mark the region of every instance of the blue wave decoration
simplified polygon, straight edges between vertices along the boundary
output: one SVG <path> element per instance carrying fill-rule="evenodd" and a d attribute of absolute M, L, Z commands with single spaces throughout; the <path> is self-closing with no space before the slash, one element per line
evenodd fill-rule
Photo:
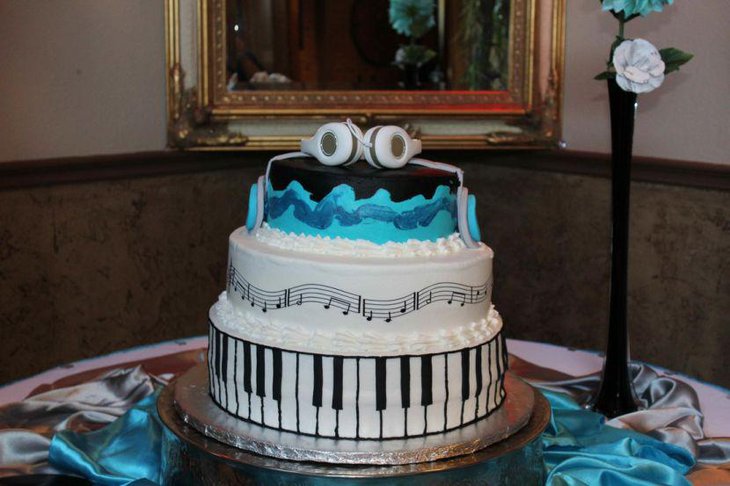
<path fill-rule="evenodd" d="M 432 240 L 452 234 L 456 229 L 456 199 L 447 185 L 439 186 L 429 200 L 420 195 L 405 201 L 393 202 L 390 193 L 384 189 L 380 189 L 370 198 L 357 200 L 353 188 L 345 184 L 334 187 L 331 192 L 320 201 L 313 201 L 309 192 L 297 181 L 292 181 L 284 190 L 275 191 L 269 183 L 267 190 L 267 222 L 273 227 L 289 232 L 354 239 L 366 239 L 376 243 L 401 242 L 411 239 Z"/>

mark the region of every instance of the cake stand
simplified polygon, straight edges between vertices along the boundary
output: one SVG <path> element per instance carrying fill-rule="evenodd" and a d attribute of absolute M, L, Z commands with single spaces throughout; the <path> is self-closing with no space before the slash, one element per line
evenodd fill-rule
<path fill-rule="evenodd" d="M 550 419 L 549 403 L 539 392 L 509 372 L 505 377 L 506 398 L 501 407 L 487 418 L 455 431 L 415 438 L 378 441 L 335 440 L 302 436 L 266 428 L 238 420 L 216 406 L 208 394 L 207 370 L 204 364 L 195 367 L 164 389 L 158 400 L 159 416 L 167 428 L 162 437 L 163 454 L 162 475 L 164 484 L 292 484 L 315 485 L 364 484 L 458 484 L 462 485 L 507 484 L 513 479 L 520 484 L 543 484 L 544 470 L 540 435 Z"/>

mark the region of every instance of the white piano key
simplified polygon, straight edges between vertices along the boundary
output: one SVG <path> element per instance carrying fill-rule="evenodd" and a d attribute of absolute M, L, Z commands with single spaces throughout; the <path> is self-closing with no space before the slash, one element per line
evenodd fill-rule
<path fill-rule="evenodd" d="M 422 394 L 421 391 L 421 357 L 410 357 L 411 383 L 411 406 L 407 411 L 407 419 L 408 435 L 419 435 L 424 432 L 425 418 L 425 407 L 421 405 Z"/>
<path fill-rule="evenodd" d="M 476 379 L 476 369 L 478 365 L 476 361 L 476 348 L 472 348 L 469 352 L 469 384 L 470 382 L 469 398 L 464 403 L 462 424 L 468 423 L 476 419 L 476 388 L 477 384 Z"/>
<path fill-rule="evenodd" d="M 482 377 L 483 383 L 482 388 L 482 392 L 479 396 L 478 405 L 479 416 L 483 416 L 485 414 L 489 404 L 489 398 L 491 379 L 490 371 L 491 363 L 490 347 L 489 343 L 485 343 L 482 347 Z"/>
<path fill-rule="evenodd" d="M 217 356 L 218 358 L 218 377 L 217 381 L 218 391 L 217 399 L 221 406 L 225 406 L 225 397 L 223 383 L 224 385 L 223 374 L 223 361 L 222 363 L 223 355 L 222 351 L 223 347 L 223 335 L 219 333 L 218 340 Z"/>
<path fill-rule="evenodd" d="M 262 423 L 262 402 L 260 397 L 256 394 L 257 386 L 257 377 L 258 365 L 256 356 L 257 356 L 258 345 L 251 343 L 251 382 L 252 390 L 250 398 L 250 420 L 256 423 Z"/>
<path fill-rule="evenodd" d="M 227 370 L 225 388 L 225 401 L 226 409 L 229 411 L 235 412 L 236 408 L 236 392 L 234 368 L 235 366 L 235 352 L 236 340 L 229 336 L 223 336 L 227 344 L 227 355 L 226 364 Z"/>
<path fill-rule="evenodd" d="M 238 411 L 237 415 L 242 418 L 248 418 L 250 414 L 249 407 L 249 395 L 244 388 L 244 376 L 243 372 L 244 368 L 244 349 L 243 342 L 237 340 L 236 347 L 237 356 L 236 375 L 236 385 L 238 396 Z"/>
<path fill-rule="evenodd" d="M 296 414 L 297 416 L 295 395 L 296 385 L 296 353 L 292 352 L 282 352 L 282 381 L 281 400 L 282 428 L 286 430 L 296 431 Z"/>
<path fill-rule="evenodd" d="M 343 408 L 339 413 L 339 433 L 340 437 L 354 438 L 356 435 L 357 416 L 356 409 L 356 389 L 357 385 L 356 364 L 356 359 L 352 358 L 345 358 L 343 361 Z"/>
<path fill-rule="evenodd" d="M 446 416 L 446 429 L 453 429 L 461 424 L 462 384 L 462 371 L 461 352 L 452 352 L 445 355 L 448 362 L 448 378 L 447 382 L 448 388 L 448 400 L 446 404 L 447 415 Z"/>
<path fill-rule="evenodd" d="M 214 386 L 213 388 L 214 396 L 217 402 L 220 402 L 220 377 L 218 371 L 217 360 L 219 359 L 218 332 L 216 329 L 213 334 L 213 354 L 212 352 L 213 380 Z"/>
<path fill-rule="evenodd" d="M 312 403 L 313 381 L 314 372 L 313 363 L 313 356 L 309 354 L 300 354 L 299 359 L 299 390 L 298 394 L 299 412 L 299 429 L 302 433 L 315 434 L 316 425 L 317 411 Z"/>
<path fill-rule="evenodd" d="M 263 421 L 264 425 L 274 428 L 279 428 L 279 421 L 278 416 L 279 406 L 278 401 L 273 399 L 273 350 L 270 348 L 265 348 L 265 367 L 266 371 L 265 378 L 265 398 L 263 398 L 263 413 L 264 411 Z"/>
<path fill-rule="evenodd" d="M 383 437 L 401 437 L 405 435 L 404 420 L 405 412 L 402 406 L 401 387 L 401 375 L 400 358 L 391 358 L 386 360 L 386 408 L 383 412 L 382 416 L 383 424 Z"/>
<path fill-rule="evenodd" d="M 488 402 L 487 401 L 489 410 L 493 409 L 496 404 L 496 400 L 498 380 L 498 367 L 497 342 L 494 338 L 489 344 L 489 361 L 490 367 L 489 372 L 490 382 Z"/>
<path fill-rule="evenodd" d="M 323 357 L 322 362 L 323 378 L 322 401 L 322 405 L 319 412 L 319 424 L 318 431 L 319 435 L 330 437 L 334 437 L 335 433 L 336 417 L 335 411 L 332 407 L 333 371 L 333 357 Z"/>
<path fill-rule="evenodd" d="M 360 404 L 359 411 L 360 423 L 359 436 L 362 438 L 380 438 L 380 412 L 376 410 L 375 377 L 375 359 L 366 359 L 364 358 L 360 360 L 360 372 L 359 376 L 360 384 Z"/>
<path fill-rule="evenodd" d="M 427 419 L 427 432 L 440 432 L 444 430 L 445 423 L 444 408 L 444 404 L 446 397 L 446 377 L 445 373 L 446 369 L 446 361 L 445 357 L 442 353 L 441 355 L 434 355 L 432 359 L 433 367 L 433 405 L 428 406 L 426 411 Z"/>
<path fill-rule="evenodd" d="M 208 365 L 209 389 L 210 393 L 214 398 L 216 395 L 216 380 L 214 362 L 214 329 L 211 324 L 209 327 L 209 334 L 207 358 Z"/>
<path fill-rule="evenodd" d="M 502 357 L 502 365 L 503 367 L 501 371 L 500 384 L 499 389 L 500 399 L 500 403 L 505 398 L 504 381 L 504 374 L 506 373 L 508 366 L 508 356 L 505 342 L 502 340 L 502 336 L 500 336 L 500 349 Z"/>

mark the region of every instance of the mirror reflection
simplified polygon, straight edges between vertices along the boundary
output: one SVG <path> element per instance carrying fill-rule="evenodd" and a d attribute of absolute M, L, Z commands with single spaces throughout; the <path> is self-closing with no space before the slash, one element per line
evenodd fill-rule
<path fill-rule="evenodd" d="M 478 91 L 507 89 L 509 65 L 510 0 L 274 0 L 226 0 L 227 73 L 229 90 L 364 90 L 463 90 Z"/>

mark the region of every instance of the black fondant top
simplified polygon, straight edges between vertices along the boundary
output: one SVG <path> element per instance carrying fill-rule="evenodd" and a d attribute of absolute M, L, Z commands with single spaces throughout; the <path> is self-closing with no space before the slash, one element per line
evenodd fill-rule
<path fill-rule="evenodd" d="M 313 200 L 320 201 L 338 185 L 345 184 L 353 188 L 357 199 L 366 199 L 371 197 L 380 189 L 385 189 L 390 193 L 392 202 L 404 201 L 420 195 L 430 199 L 438 186 L 448 186 L 454 194 L 459 185 L 458 175 L 446 171 L 413 165 L 408 165 L 399 169 L 375 169 L 364 161 L 359 161 L 347 167 L 337 166 L 326 166 L 313 158 L 291 158 L 272 162 L 268 179 L 275 190 L 283 190 L 294 180 L 300 183 L 312 196 Z"/>

